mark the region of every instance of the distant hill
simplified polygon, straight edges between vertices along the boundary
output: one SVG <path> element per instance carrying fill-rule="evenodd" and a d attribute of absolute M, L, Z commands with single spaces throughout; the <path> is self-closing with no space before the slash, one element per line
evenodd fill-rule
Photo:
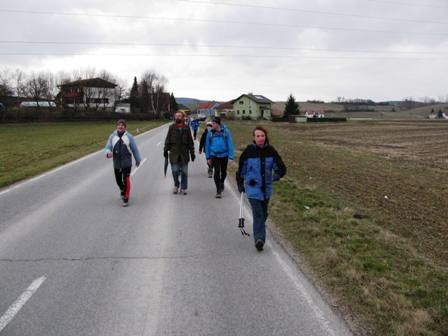
<path fill-rule="evenodd" d="M 198 104 L 208 102 L 214 100 L 204 100 L 193 98 L 182 97 L 180 98 L 176 98 L 176 102 L 179 104 L 185 105 L 186 106 L 192 110 L 196 108 Z"/>

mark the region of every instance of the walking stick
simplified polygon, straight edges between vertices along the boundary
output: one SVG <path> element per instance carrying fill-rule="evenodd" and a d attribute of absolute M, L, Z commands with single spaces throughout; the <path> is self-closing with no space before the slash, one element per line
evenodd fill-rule
<path fill-rule="evenodd" d="M 244 225 L 245 219 L 243 216 L 243 194 L 245 193 L 241 193 L 240 202 L 240 212 L 238 222 L 238 228 L 240 228 L 241 234 L 244 236 L 250 236 L 250 234 L 245 231 Z"/>

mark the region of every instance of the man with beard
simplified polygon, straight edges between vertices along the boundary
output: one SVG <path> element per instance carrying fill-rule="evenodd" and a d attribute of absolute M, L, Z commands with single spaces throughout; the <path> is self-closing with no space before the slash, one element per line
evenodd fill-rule
<path fill-rule="evenodd" d="M 190 129 L 185 123 L 185 116 L 183 112 L 179 111 L 175 113 L 175 122 L 170 126 L 165 140 L 164 151 L 164 157 L 169 159 L 171 166 L 174 183 L 173 193 L 175 194 L 179 193 L 183 195 L 187 195 L 188 181 L 188 163 L 190 159 L 194 162 L 195 158 L 194 144 Z M 179 183 L 179 176 L 181 181 Z"/>

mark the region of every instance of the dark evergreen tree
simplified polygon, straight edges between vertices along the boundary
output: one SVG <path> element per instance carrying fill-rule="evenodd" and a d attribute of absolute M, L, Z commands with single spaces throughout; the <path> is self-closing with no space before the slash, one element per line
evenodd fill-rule
<path fill-rule="evenodd" d="M 148 113 L 150 110 L 150 94 L 148 84 L 144 79 L 141 84 L 141 112 L 146 113 Z"/>
<path fill-rule="evenodd" d="M 173 93 L 171 93 L 170 98 L 170 111 L 168 111 L 172 114 L 178 110 L 178 105 Z"/>
<path fill-rule="evenodd" d="M 140 108 L 139 99 L 139 94 L 138 90 L 137 77 L 134 77 L 134 81 L 131 89 L 129 98 L 129 102 L 131 106 L 131 110 L 134 112 L 135 110 Z"/>
<path fill-rule="evenodd" d="M 284 113 L 284 118 L 287 119 L 292 115 L 298 115 L 299 113 L 299 106 L 294 97 L 292 94 L 290 94 L 286 103 Z"/>

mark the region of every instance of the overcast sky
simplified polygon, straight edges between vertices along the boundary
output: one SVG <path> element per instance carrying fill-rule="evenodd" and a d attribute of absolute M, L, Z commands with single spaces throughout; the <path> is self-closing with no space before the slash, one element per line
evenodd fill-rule
<path fill-rule="evenodd" d="M 292 92 L 298 100 L 319 99 L 329 101 L 341 96 L 348 98 L 368 98 L 376 100 L 393 100 L 408 97 L 419 98 L 425 96 L 437 98 L 448 96 L 448 2 L 443 0 L 313 0 L 192 0 L 134 1 L 90 0 L 62 1 L 1 0 L 0 5 L 0 68 L 20 68 L 27 72 L 45 70 L 70 72 L 85 68 L 105 69 L 126 80 L 129 84 L 145 70 L 154 70 L 168 78 L 167 88 L 178 97 L 192 97 L 206 99 L 229 100 L 248 92 L 264 95 L 273 100 L 284 100 Z"/>

